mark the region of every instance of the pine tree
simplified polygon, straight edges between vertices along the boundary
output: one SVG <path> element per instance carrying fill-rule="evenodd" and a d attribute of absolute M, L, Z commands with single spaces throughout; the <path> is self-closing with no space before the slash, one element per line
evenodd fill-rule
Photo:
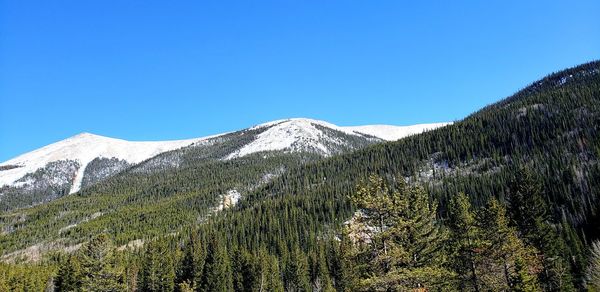
<path fill-rule="evenodd" d="M 522 273 L 536 270 L 537 265 L 534 248 L 525 246 L 523 242 L 518 238 L 516 230 L 509 225 L 509 221 L 506 215 L 506 209 L 496 199 L 492 198 L 484 209 L 479 213 L 478 223 L 481 230 L 482 250 L 482 259 L 478 264 L 481 268 L 483 289 L 488 290 L 506 290 L 515 288 L 517 282 L 521 291 L 532 291 L 538 289 L 534 274 L 527 277 L 520 276 L 517 272 Z"/>
<path fill-rule="evenodd" d="M 526 262 L 523 258 L 519 257 L 515 259 L 513 276 L 512 274 L 511 279 L 511 290 L 517 292 L 532 292 L 539 291 L 539 288 L 536 282 L 536 275 L 531 273 L 528 266 Z"/>
<path fill-rule="evenodd" d="M 71 255 L 62 263 L 54 280 L 54 286 L 57 291 L 79 291 L 81 284 L 81 274 L 79 262 L 75 256 Z"/>
<path fill-rule="evenodd" d="M 175 286 L 174 282 L 175 274 L 173 265 L 173 261 L 165 242 L 160 240 L 147 243 L 146 249 L 144 255 L 139 279 L 141 282 L 138 286 L 141 291 L 164 291 L 166 292 L 173 291 Z"/>
<path fill-rule="evenodd" d="M 311 252 L 309 258 L 309 262 L 311 274 L 310 276 L 312 287 L 312 291 L 334 291 L 333 283 L 332 283 L 326 259 L 324 249 L 323 251 L 324 245 L 321 243 L 319 243 L 317 249 Z"/>
<path fill-rule="evenodd" d="M 114 259 L 114 252 L 111 240 L 106 234 L 102 233 L 91 240 L 90 242 L 83 246 L 79 255 L 79 261 L 81 265 L 81 291 L 108 292 L 124 291 L 125 287 L 121 270 L 115 266 Z"/>
<path fill-rule="evenodd" d="M 260 255 L 261 261 L 261 277 L 258 291 L 271 291 L 280 292 L 284 291 L 284 283 L 283 283 L 281 270 L 279 267 L 279 263 L 276 257 L 268 254 L 267 252 L 263 250 Z"/>
<path fill-rule="evenodd" d="M 394 185 L 388 185 L 382 178 L 371 176 L 366 184 L 360 185 L 356 194 L 352 199 L 363 214 L 360 220 L 364 225 L 374 227 L 374 232 L 368 236 L 372 239 L 371 244 L 362 248 L 372 268 L 368 274 L 364 275 L 359 288 L 365 290 L 406 290 L 422 288 L 429 289 L 446 286 L 445 279 L 452 277 L 452 273 L 443 267 L 446 260 L 443 249 L 447 234 L 440 227 L 436 219 L 437 205 L 430 202 L 427 194 L 421 187 L 408 187 L 402 178 L 396 179 Z"/>
<path fill-rule="evenodd" d="M 259 267 L 256 265 L 254 257 L 247 251 L 239 248 L 234 251 L 233 256 L 232 262 L 233 270 L 233 286 L 235 291 L 256 291 L 259 287 L 260 274 Z"/>
<path fill-rule="evenodd" d="M 475 220 L 475 215 L 468 197 L 463 192 L 451 198 L 448 205 L 448 219 L 447 224 L 451 232 L 449 243 L 451 260 L 451 265 L 459 277 L 459 288 L 464 291 L 467 290 L 480 291 L 476 265 L 476 252 L 479 248 L 478 236 L 480 232 Z"/>
<path fill-rule="evenodd" d="M 139 279 L 138 281 L 139 274 L 139 270 L 140 270 L 136 263 L 131 263 L 125 267 L 125 274 L 126 278 L 125 283 L 127 289 L 125 290 L 130 291 L 138 291 L 138 287 Z"/>
<path fill-rule="evenodd" d="M 194 286 L 201 281 L 204 262 L 204 246 L 198 237 L 198 230 L 190 230 L 189 238 L 186 243 L 183 250 L 183 256 L 179 264 L 177 275 L 177 283 L 182 283 L 187 282 L 190 286 Z"/>
<path fill-rule="evenodd" d="M 297 246 L 290 251 L 290 257 L 287 262 L 285 276 L 286 291 L 311 291 L 309 275 L 309 271 L 308 262 L 306 255 Z"/>
<path fill-rule="evenodd" d="M 528 168 L 522 168 L 516 173 L 516 177 L 512 184 L 509 198 L 511 218 L 518 229 L 523 238 L 525 243 L 534 246 L 538 252 L 537 257 L 542 259 L 542 265 L 543 271 L 539 274 L 540 280 L 546 290 L 552 290 L 571 291 L 575 289 L 572 283 L 570 268 L 565 259 L 567 253 L 567 245 L 564 240 L 551 225 L 547 203 L 542 196 L 543 192 L 542 187 L 536 175 Z M 570 270 L 565 273 L 565 269 Z"/>
<path fill-rule="evenodd" d="M 189 282 L 189 280 L 186 280 L 178 284 L 178 291 L 181 292 L 194 292 L 196 288 L 194 285 Z"/>
<path fill-rule="evenodd" d="M 546 226 L 549 220 L 548 210 L 547 205 L 542 196 L 542 187 L 538 180 L 531 170 L 527 168 L 522 168 L 516 174 L 516 179 L 513 181 L 509 198 L 511 217 L 526 241 L 538 248 L 542 248 L 548 239 L 544 237 Z"/>
<path fill-rule="evenodd" d="M 6 275 L 1 275 L 0 273 L 0 291 L 10 291 L 10 290 Z M 60 291 L 59 289 L 58 291 Z"/>
<path fill-rule="evenodd" d="M 344 228 L 340 236 L 340 241 L 338 245 L 332 244 L 332 265 L 331 272 L 333 277 L 334 285 L 337 291 L 347 292 L 353 290 L 356 280 L 356 272 L 355 268 L 356 264 L 355 257 L 356 251 L 350 239 L 346 228 Z"/>
<path fill-rule="evenodd" d="M 222 291 L 229 291 L 233 290 L 233 286 L 230 260 L 226 248 L 220 239 L 213 233 L 207 247 L 207 253 L 201 283 L 197 283 L 201 291 L 213 291 L 217 292 Z"/>
<path fill-rule="evenodd" d="M 572 224 L 569 223 L 567 218 L 563 215 L 561 222 L 561 234 L 567 247 L 566 249 L 568 252 L 566 257 L 568 257 L 572 263 L 572 269 L 574 273 L 578 273 L 584 269 L 585 263 L 585 256 L 584 256 L 586 248 L 585 247 Z"/>

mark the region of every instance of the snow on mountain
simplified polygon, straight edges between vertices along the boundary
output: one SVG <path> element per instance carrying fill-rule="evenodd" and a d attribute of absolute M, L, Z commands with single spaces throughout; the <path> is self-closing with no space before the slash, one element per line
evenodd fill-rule
<path fill-rule="evenodd" d="M 170 141 L 136 142 L 100 136 L 87 133 L 83 133 L 17 157 L 0 164 L 0 187 L 7 185 L 17 187 L 25 187 L 31 179 L 25 176 L 56 162 L 67 163 L 76 169 L 71 179 L 71 172 L 62 172 L 61 184 L 72 182 L 69 193 L 77 192 L 81 188 L 86 168 L 96 158 L 117 159 L 112 167 L 118 170 L 128 165 L 136 164 L 164 152 L 177 149 L 194 144 L 198 147 L 210 147 L 210 144 L 196 142 L 208 142 L 216 136 L 228 136 L 224 134 L 207 137 L 184 140 Z M 423 124 L 408 126 L 371 125 L 367 126 L 341 127 L 324 121 L 302 118 L 272 121 L 249 128 L 255 135 L 220 158 L 226 160 L 238 158 L 254 153 L 268 151 L 309 152 L 327 156 L 355 149 L 384 140 L 394 140 L 446 125 L 447 123 Z M 241 130 L 238 135 L 251 135 L 247 130 Z M 107 169 L 107 174 L 99 173 L 100 178 L 112 173 Z M 53 164 L 55 169 L 59 166 Z"/>
<path fill-rule="evenodd" d="M 440 127 L 443 127 L 452 123 L 431 123 L 427 124 L 419 124 L 408 126 L 377 125 L 356 126 L 346 127 L 343 128 L 357 133 L 361 133 L 377 137 L 378 138 L 389 141 L 394 141 L 412 135 L 417 134 Z"/>
<path fill-rule="evenodd" d="M 83 133 L 19 156 L 0 164 L 0 166 L 18 166 L 18 167 L 0 171 L 0 186 L 5 185 L 11 185 L 27 174 L 35 171 L 40 168 L 45 167 L 48 163 L 56 161 L 69 160 L 75 161 L 79 164 L 70 193 L 75 192 L 79 190 L 85 169 L 88 163 L 97 158 L 115 158 L 126 161 L 132 164 L 137 163 L 161 153 L 190 145 L 205 138 L 170 141 L 135 142 L 112 138 L 87 133 Z"/>
<path fill-rule="evenodd" d="M 347 131 L 340 127 L 323 121 L 301 118 L 274 121 L 258 125 L 249 129 L 253 130 L 267 128 L 264 132 L 260 133 L 253 141 L 227 156 L 225 159 L 231 159 L 245 156 L 253 153 L 267 151 L 287 150 L 292 152 L 307 151 L 313 150 L 324 155 L 329 155 L 331 151 L 324 143 L 343 143 L 336 138 L 327 136 L 318 126 L 339 131 L 346 134 L 357 135 L 351 131 Z"/>
<path fill-rule="evenodd" d="M 258 125 L 251 128 L 252 129 L 269 128 L 258 135 L 254 141 L 227 156 L 226 159 L 231 159 L 245 156 L 253 153 L 265 151 L 288 150 L 294 152 L 310 149 L 314 149 L 318 152 L 326 156 L 331 154 L 331 149 L 327 146 L 332 143 L 337 144 L 344 142 L 325 133 L 320 127 L 331 129 L 347 135 L 362 137 L 366 135 L 378 138 L 382 140 L 389 141 L 397 140 L 410 135 L 421 133 L 425 131 L 434 129 L 449 124 L 443 123 L 421 124 L 410 126 L 372 125 L 364 126 L 342 127 L 323 121 L 304 118 L 293 118 L 295 119 L 278 120 Z"/>

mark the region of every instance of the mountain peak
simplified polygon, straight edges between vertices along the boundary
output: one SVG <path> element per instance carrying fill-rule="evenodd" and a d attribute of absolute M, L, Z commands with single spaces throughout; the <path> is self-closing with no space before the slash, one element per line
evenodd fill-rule
<path fill-rule="evenodd" d="M 422 124 L 411 126 L 403 126 L 380 125 L 349 127 L 341 127 L 325 121 L 307 118 L 291 118 L 268 122 L 254 126 L 250 130 L 264 129 L 254 140 L 228 155 L 225 159 L 239 158 L 254 153 L 268 151 L 282 151 L 299 152 L 303 151 L 314 152 L 326 156 L 337 153 L 341 149 L 348 147 L 352 149 L 347 140 L 366 139 L 373 139 L 381 141 L 391 141 L 449 124 L 447 123 Z M 340 135 L 346 135 L 346 138 L 340 138 Z"/>
<path fill-rule="evenodd" d="M 121 139 L 108 137 L 95 134 L 87 132 L 82 132 L 80 133 L 75 135 L 68 138 L 62 141 L 68 141 L 77 140 L 79 141 L 84 140 L 82 141 L 92 140 L 96 141 L 101 140 L 108 140 L 123 141 L 127 141 Z"/>
<path fill-rule="evenodd" d="M 320 120 L 313 119 L 307 118 L 286 118 L 288 119 L 283 119 L 275 120 L 256 125 L 249 129 L 255 129 L 274 126 L 274 125 L 287 124 L 294 124 L 298 125 L 303 124 L 303 125 L 314 124 L 323 124 L 334 125 L 327 122 Z"/>
<path fill-rule="evenodd" d="M 103 137 L 101 136 L 87 132 L 82 132 L 76 135 L 72 136 L 72 138 L 79 138 L 96 137 Z"/>
<path fill-rule="evenodd" d="M 342 145 L 345 143 L 338 138 L 324 131 L 324 128 L 341 132 L 348 135 L 359 136 L 359 134 L 349 131 L 330 123 L 323 121 L 305 118 L 289 118 L 291 119 L 278 120 L 258 125 L 251 128 L 251 130 L 262 129 L 266 129 L 256 136 L 254 140 L 228 155 L 225 159 L 232 159 L 242 157 L 254 153 L 267 151 L 314 152 L 327 156 L 334 152 L 332 145 Z"/>
<path fill-rule="evenodd" d="M 267 151 L 308 152 L 326 156 L 359 148 L 378 141 L 394 140 L 441 126 L 446 124 L 429 124 L 404 127 L 379 125 L 375 126 L 341 127 L 325 121 L 307 118 L 288 118 L 257 125 L 247 130 L 257 130 L 255 135 L 221 158 L 226 160 L 238 158 L 254 153 Z M 168 141 L 130 141 L 102 136 L 87 132 L 84 132 L 1 163 L 0 166 L 19 166 L 6 168 L 0 172 L 0 186 L 7 185 L 13 185 L 27 175 L 45 167 L 54 162 L 68 162 L 75 166 L 75 173 L 71 174 L 72 186 L 69 192 L 73 193 L 80 189 L 85 170 L 89 163 L 98 158 L 115 158 L 123 163 L 136 164 L 162 153 L 191 145 L 199 141 L 206 140 L 214 136 L 184 140 Z"/>
<path fill-rule="evenodd" d="M 81 182 L 86 166 L 92 161 L 97 158 L 113 158 L 134 164 L 164 152 L 190 145 L 201 139 L 147 142 L 136 142 L 113 138 L 106 137 L 85 132 L 76 135 L 24 154 L 2 163 L 0 165 L 16 165 L 21 167 L 5 170 L 0 173 L 0 186 L 7 185 L 11 185 L 26 175 L 46 166 L 50 163 L 58 161 L 76 161 L 78 165 L 72 187 L 70 191 L 71 193 L 79 190 Z"/>

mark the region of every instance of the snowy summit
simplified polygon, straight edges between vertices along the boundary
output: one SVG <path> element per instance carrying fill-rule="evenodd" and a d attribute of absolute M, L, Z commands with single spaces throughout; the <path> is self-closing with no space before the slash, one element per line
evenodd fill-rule
<path fill-rule="evenodd" d="M 335 125 L 324 121 L 305 118 L 291 118 L 293 119 L 278 120 L 258 125 L 249 129 L 267 129 L 257 136 L 255 140 L 229 155 L 226 159 L 242 157 L 250 154 L 265 151 L 272 151 L 285 150 L 299 152 L 312 149 L 321 154 L 326 156 L 332 154 L 327 144 L 337 144 L 344 143 L 339 138 L 329 135 L 324 129 L 333 130 L 348 135 L 362 137 L 368 136 L 377 138 L 386 141 L 394 141 L 414 134 L 418 134 L 428 130 L 434 129 L 449 124 L 445 123 L 423 124 L 408 126 L 375 125 L 344 127 Z"/>
<path fill-rule="evenodd" d="M 132 164 L 138 163 L 163 152 L 187 146 L 202 139 L 196 139 L 169 141 L 135 142 L 101 136 L 88 133 L 82 133 L 19 156 L 0 164 L 0 166 L 16 166 L 6 170 L 0 171 L 0 186 L 12 184 L 27 174 L 45 166 L 51 162 L 67 160 L 75 161 L 79 164 L 70 193 L 78 191 L 82 180 L 84 171 L 87 165 L 96 158 L 116 158 Z"/>
<path fill-rule="evenodd" d="M 87 166 L 96 159 L 115 159 L 127 165 L 135 165 L 165 152 L 193 145 L 199 147 L 205 144 L 197 142 L 227 135 L 223 134 L 208 137 L 171 141 L 136 142 L 112 138 L 87 133 L 83 133 L 19 156 L 0 164 L 0 186 L 10 186 L 20 188 L 34 185 L 42 180 L 48 181 L 43 187 L 50 185 L 69 185 L 69 194 L 81 190 Z M 424 124 L 408 126 L 372 125 L 365 126 L 341 127 L 324 121 L 302 118 L 270 121 L 239 132 L 237 133 L 256 133 L 253 137 L 220 159 L 228 160 L 242 157 L 254 153 L 270 151 L 299 152 L 309 152 L 327 156 L 355 149 L 365 145 L 383 141 L 391 141 L 449 124 L 447 123 Z M 123 169 L 112 165 L 113 174 Z M 41 174 L 33 175 L 41 170 Z"/>

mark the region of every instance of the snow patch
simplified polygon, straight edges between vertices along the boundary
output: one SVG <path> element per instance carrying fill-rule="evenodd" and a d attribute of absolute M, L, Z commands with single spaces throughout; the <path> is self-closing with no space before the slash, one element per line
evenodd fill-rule
<path fill-rule="evenodd" d="M 300 151 L 304 148 L 312 147 L 325 154 L 329 153 L 328 148 L 319 141 L 324 137 L 323 132 L 316 128 L 315 125 L 321 125 L 330 128 L 335 128 L 338 126 L 319 121 L 307 119 L 288 119 L 290 120 L 277 121 L 271 122 L 256 126 L 250 129 L 257 129 L 267 127 L 269 128 L 256 136 L 255 140 L 230 154 L 224 159 L 226 160 L 241 157 L 254 153 L 266 151 L 288 150 L 294 152 Z M 299 142 L 302 144 L 297 144 Z"/>
<path fill-rule="evenodd" d="M 219 205 L 215 208 L 215 211 L 222 211 L 222 210 L 230 208 L 234 206 L 238 203 L 241 198 L 241 193 L 234 189 L 227 191 L 227 194 L 222 195 L 221 198 Z"/>
<path fill-rule="evenodd" d="M 326 156 L 331 154 L 329 149 L 326 145 L 331 143 L 339 145 L 343 143 L 340 139 L 329 136 L 316 126 L 319 126 L 338 131 L 345 134 L 353 136 L 365 137 L 365 135 L 374 137 L 388 141 L 398 140 L 407 136 L 417 134 L 450 124 L 451 123 L 439 123 L 421 124 L 409 126 L 373 125 L 364 126 L 342 127 L 324 121 L 302 118 L 293 118 L 295 119 L 278 120 L 254 126 L 250 129 L 257 129 L 268 128 L 258 135 L 255 140 L 230 154 L 223 159 L 227 160 L 242 157 L 254 153 L 266 151 L 279 151 L 284 150 L 294 152 L 304 151 L 310 149 L 314 150 Z"/>
<path fill-rule="evenodd" d="M 356 133 L 360 133 L 373 136 L 387 141 L 393 141 L 401 139 L 405 137 L 421 133 L 451 124 L 451 122 L 445 122 L 443 123 L 436 123 L 420 124 L 408 126 L 377 125 L 355 126 L 345 127 L 346 130 L 350 130 Z"/>
<path fill-rule="evenodd" d="M 24 176 L 46 166 L 51 162 L 72 160 L 80 165 L 74 173 L 70 194 L 80 190 L 86 167 L 93 160 L 97 158 L 114 158 L 125 161 L 130 164 L 136 164 L 164 152 L 192 145 L 198 146 L 211 143 L 210 139 L 224 134 L 185 140 L 136 142 L 100 136 L 87 133 L 83 133 L 49 145 L 34 151 L 24 154 L 0 164 L 0 187 L 4 185 L 24 187 L 32 182 L 27 180 L 19 181 Z M 368 136 L 390 141 L 399 139 L 449 124 L 445 123 L 423 124 L 407 126 L 374 125 L 350 127 L 341 127 L 324 121 L 302 118 L 273 121 L 255 126 L 249 129 L 265 129 L 262 133 L 258 134 L 254 140 L 229 154 L 223 159 L 228 160 L 258 152 L 283 150 L 293 152 L 311 151 L 327 156 L 332 154 L 332 145 L 343 145 L 344 141 L 322 128 L 331 129 L 350 136 L 363 137 Z"/>
<path fill-rule="evenodd" d="M 72 137 L 49 145 L 39 149 L 22 155 L 0 164 L 0 166 L 15 165 L 20 167 L 5 170 L 0 173 L 0 186 L 7 185 L 12 185 L 18 180 L 27 174 L 45 166 L 50 162 L 66 160 L 73 160 L 79 163 L 79 167 L 76 173 L 70 193 L 77 192 L 80 188 L 86 166 L 90 162 L 96 158 L 117 158 L 128 162 L 134 164 L 164 152 L 184 147 L 205 139 L 210 137 L 185 140 L 165 141 L 153 141 L 135 142 L 112 138 L 87 133 L 83 133 Z"/>

